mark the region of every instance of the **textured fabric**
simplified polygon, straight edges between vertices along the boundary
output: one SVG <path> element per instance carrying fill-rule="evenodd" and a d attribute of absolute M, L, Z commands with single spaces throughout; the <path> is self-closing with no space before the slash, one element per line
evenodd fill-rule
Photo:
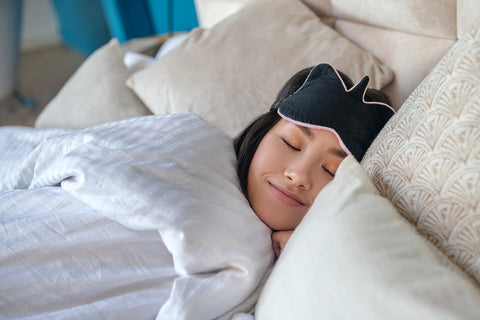
<path fill-rule="evenodd" d="M 480 312 L 480 292 L 473 282 L 456 268 L 443 254 L 416 232 L 385 198 L 379 196 L 373 184 L 355 159 L 350 155 L 340 165 L 333 180 L 320 192 L 312 206 L 287 243 L 262 292 L 255 313 L 255 320 L 286 319 L 386 320 L 427 319 L 444 320 L 477 319 Z"/>
<path fill-rule="evenodd" d="M 372 87 L 381 88 L 391 80 L 393 76 L 389 68 L 382 64 L 370 54 L 343 37 L 320 21 L 317 16 L 299 1 L 283 0 L 256 0 L 250 2 L 238 12 L 209 29 L 196 29 L 176 48 L 147 68 L 134 74 L 127 83 L 137 94 L 152 112 L 156 114 L 187 112 L 197 113 L 209 122 L 213 123 L 232 137 L 240 133 L 254 118 L 268 111 L 278 92 L 286 81 L 301 69 L 321 63 L 329 63 L 350 76 L 356 83 L 365 75 L 370 75 L 372 82 Z"/>
<path fill-rule="evenodd" d="M 101 47 L 90 56 L 86 60 L 70 78 L 55 97 L 47 105 L 36 120 L 35 127 L 40 128 L 58 128 L 79 129 L 107 122 L 152 114 L 136 96 L 124 83 L 131 73 L 123 63 L 123 53 L 116 39 L 112 39 L 109 43 Z"/>
<path fill-rule="evenodd" d="M 415 91 L 394 117 L 388 123 L 367 152 L 362 163 L 382 195 L 390 199 L 396 207 L 416 228 L 470 275 L 480 283 L 480 93 L 480 24 L 467 37 L 456 44 Z"/>
<path fill-rule="evenodd" d="M 0 311 L 0 319 L 155 319 L 161 307 L 169 298 L 172 286 L 177 275 L 173 267 L 173 261 L 158 232 L 154 230 L 136 231 L 102 215 L 57 186 L 32 189 L 20 189 L 0 192 L 1 231 L 0 236 Z"/>
<path fill-rule="evenodd" d="M 240 191 L 235 170 L 235 158 L 231 138 L 193 114 L 134 118 L 77 131 L 57 130 L 37 130 L 30 128 L 0 127 L 0 219 L 2 224 L 0 240 L 0 318 L 16 318 L 20 317 L 58 319 L 72 318 L 79 319 L 153 319 L 230 319 L 232 315 L 251 310 L 259 292 L 258 287 L 273 258 L 269 229 L 257 217 Z"/>

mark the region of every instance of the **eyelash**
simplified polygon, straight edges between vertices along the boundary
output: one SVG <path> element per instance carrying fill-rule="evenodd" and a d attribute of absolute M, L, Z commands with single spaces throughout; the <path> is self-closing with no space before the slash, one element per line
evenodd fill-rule
<path fill-rule="evenodd" d="M 325 170 L 330 176 L 334 177 L 336 176 L 325 167 L 322 166 L 323 170 Z"/>
<path fill-rule="evenodd" d="M 290 148 L 295 151 L 301 151 L 300 149 L 295 147 L 289 143 L 286 139 L 282 138 L 280 139 Z"/>

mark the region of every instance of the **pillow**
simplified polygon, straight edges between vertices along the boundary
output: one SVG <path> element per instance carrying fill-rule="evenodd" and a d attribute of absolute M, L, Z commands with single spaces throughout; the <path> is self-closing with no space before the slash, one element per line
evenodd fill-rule
<path fill-rule="evenodd" d="M 359 81 L 365 73 L 371 75 L 374 88 L 380 88 L 392 80 L 392 73 L 389 68 L 379 62 L 369 53 L 363 50 L 321 22 L 319 18 L 300 1 L 284 0 L 256 0 L 250 2 L 236 13 L 223 20 L 210 29 L 196 29 L 176 48 L 147 68 L 134 74 L 127 83 L 154 114 L 193 112 L 216 125 L 232 137 L 240 133 L 253 119 L 267 111 L 284 83 L 295 73 L 304 68 L 324 62 L 329 63 L 351 76 L 354 81 Z"/>
<path fill-rule="evenodd" d="M 458 41 L 407 100 L 400 110 L 387 124 L 367 152 L 362 163 L 382 195 L 388 198 L 405 217 L 416 226 L 417 230 L 435 244 L 449 257 L 480 283 L 480 115 L 480 24 L 466 37 Z"/>
<path fill-rule="evenodd" d="M 109 43 L 98 49 L 86 60 L 65 84 L 59 92 L 40 114 L 35 123 L 36 128 L 56 128 L 79 129 L 107 122 L 145 115 L 151 115 L 151 113 L 136 96 L 124 83 L 130 74 L 123 62 L 123 54 L 117 39 L 112 39 Z"/>
<path fill-rule="evenodd" d="M 339 20 L 355 22 L 369 26 L 374 26 L 406 33 L 448 39 L 457 39 L 457 17 L 456 13 L 457 3 L 462 1 L 446 1 L 433 7 L 430 0 L 413 0 L 389 1 L 380 5 L 376 1 L 368 0 L 366 2 L 344 1 L 302 0 L 314 10 L 323 16 L 325 15 L 334 16 Z"/>
<path fill-rule="evenodd" d="M 247 0 L 195 0 L 195 6 L 200 26 L 208 29 L 228 16 L 238 11 L 243 6 L 249 1 Z"/>
<path fill-rule="evenodd" d="M 335 177 L 319 194 L 314 203 L 287 243 L 262 292 L 256 308 L 255 319 L 369 319 L 476 319 L 480 313 L 480 292 L 466 276 L 461 274 L 447 258 L 414 230 L 386 199 L 380 196 L 360 165 L 353 157 L 349 156 L 340 164 Z"/>

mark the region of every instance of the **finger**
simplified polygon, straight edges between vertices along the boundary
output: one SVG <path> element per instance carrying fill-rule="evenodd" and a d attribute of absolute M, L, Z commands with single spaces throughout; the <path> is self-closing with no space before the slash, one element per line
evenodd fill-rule
<path fill-rule="evenodd" d="M 281 252 L 281 247 L 279 242 L 275 241 L 272 243 L 274 252 L 276 257 L 278 258 L 280 256 Z"/>

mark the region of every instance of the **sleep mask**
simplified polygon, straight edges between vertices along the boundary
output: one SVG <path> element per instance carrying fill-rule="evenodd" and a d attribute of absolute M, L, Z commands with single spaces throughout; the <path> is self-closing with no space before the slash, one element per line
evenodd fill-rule
<path fill-rule="evenodd" d="M 394 113 L 394 109 L 389 105 L 379 102 L 366 102 L 364 98 L 370 78 L 366 76 L 349 90 L 334 67 L 328 64 L 319 64 L 312 69 L 303 85 L 294 93 L 280 103 L 278 109 L 278 114 L 283 118 L 288 121 L 304 127 L 327 130 L 334 133 L 343 149 L 348 155 L 352 154 L 359 162 L 365 153 L 379 132 Z"/>

